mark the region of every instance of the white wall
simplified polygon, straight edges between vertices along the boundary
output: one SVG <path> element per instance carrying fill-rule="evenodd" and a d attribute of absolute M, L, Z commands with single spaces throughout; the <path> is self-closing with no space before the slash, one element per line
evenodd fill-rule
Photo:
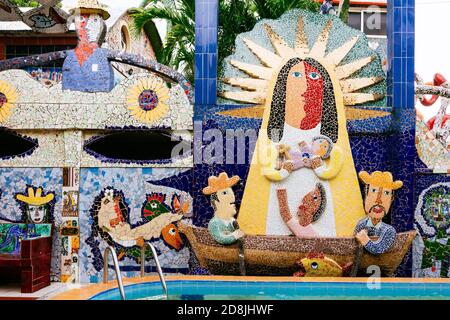
<path fill-rule="evenodd" d="M 425 82 L 431 82 L 436 71 L 442 74 L 450 81 L 450 40 L 449 36 L 450 26 L 450 0 L 416 0 L 416 43 L 415 62 L 416 73 L 423 77 Z M 426 120 L 435 115 L 440 105 L 439 100 L 434 106 L 425 108 L 419 103 L 416 104 L 418 109 L 424 116 Z"/>

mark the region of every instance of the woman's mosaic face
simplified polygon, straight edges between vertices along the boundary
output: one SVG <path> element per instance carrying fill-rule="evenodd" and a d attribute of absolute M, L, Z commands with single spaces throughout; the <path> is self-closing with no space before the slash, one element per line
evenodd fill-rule
<path fill-rule="evenodd" d="M 308 130 L 316 128 L 321 121 L 322 115 L 323 91 L 323 78 L 316 68 L 315 68 L 306 62 L 302 61 L 292 67 L 288 76 L 286 88 L 286 110 L 285 119 L 286 123 L 293 127 L 303 130 Z"/>

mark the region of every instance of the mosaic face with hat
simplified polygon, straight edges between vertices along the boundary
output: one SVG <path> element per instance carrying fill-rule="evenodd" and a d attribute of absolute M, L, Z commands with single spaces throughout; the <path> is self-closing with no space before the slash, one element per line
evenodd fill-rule
<path fill-rule="evenodd" d="M 358 222 L 354 233 L 358 241 L 364 246 L 366 250 L 373 254 L 381 254 L 389 251 L 395 241 L 396 235 L 396 230 L 391 226 L 381 221 L 389 213 L 394 197 L 394 191 L 400 189 L 403 185 L 403 181 L 394 181 L 392 174 L 389 172 L 383 172 L 377 171 L 371 174 L 364 171 L 359 173 L 359 177 L 365 185 L 365 195 L 364 208 L 368 216 Z"/>
<path fill-rule="evenodd" d="M 42 194 L 42 188 L 38 188 L 28 187 L 27 194 L 17 194 L 16 199 L 22 203 L 24 210 L 24 219 L 25 223 L 36 224 L 49 223 L 50 221 L 52 210 L 52 205 L 54 198 L 54 193 Z"/>
<path fill-rule="evenodd" d="M 108 92 L 112 90 L 114 86 L 114 73 L 110 62 L 109 62 L 107 50 L 100 48 L 104 41 L 107 29 L 105 22 L 110 16 L 104 5 L 95 0 L 79 0 L 77 7 L 70 10 L 71 17 L 67 20 L 68 25 L 74 24 L 78 37 L 78 44 L 76 48 L 67 52 L 67 56 L 64 62 L 63 69 L 63 90 L 69 90 L 87 92 Z"/>
<path fill-rule="evenodd" d="M 223 172 L 217 177 L 212 175 L 208 180 L 208 186 L 203 189 L 203 193 L 210 197 L 211 204 L 214 210 L 214 217 L 209 221 L 208 228 L 209 232 L 213 239 L 219 243 L 225 245 L 229 245 L 234 243 L 245 235 L 237 227 L 235 216 L 237 213 L 235 203 L 236 199 L 232 187 L 237 184 L 240 180 L 239 176 L 228 177 L 227 173 Z"/>

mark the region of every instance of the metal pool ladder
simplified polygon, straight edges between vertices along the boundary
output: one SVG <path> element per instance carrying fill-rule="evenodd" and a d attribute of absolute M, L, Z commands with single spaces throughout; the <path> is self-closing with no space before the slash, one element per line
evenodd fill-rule
<path fill-rule="evenodd" d="M 145 250 L 147 246 L 151 249 L 156 265 L 157 270 L 163 290 L 163 294 L 164 295 L 160 296 L 153 297 L 153 299 L 168 299 L 168 292 L 166 283 L 165 278 L 162 271 L 155 247 L 151 244 L 146 242 L 144 246 L 141 249 L 141 277 L 144 277 L 145 273 Z"/>
<path fill-rule="evenodd" d="M 126 298 L 122 279 L 120 271 L 119 264 L 116 252 L 114 248 L 110 246 L 109 246 L 105 249 L 104 254 L 104 270 L 103 283 L 108 283 L 108 268 L 109 254 L 111 254 L 113 258 L 113 261 L 115 269 L 116 277 L 121 297 L 122 300 L 126 300 Z"/>

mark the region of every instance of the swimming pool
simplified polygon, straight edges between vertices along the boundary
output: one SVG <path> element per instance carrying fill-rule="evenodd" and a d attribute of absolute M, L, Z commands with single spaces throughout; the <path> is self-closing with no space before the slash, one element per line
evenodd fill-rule
<path fill-rule="evenodd" d="M 450 300 L 450 282 L 439 283 L 421 282 L 394 282 L 368 283 L 363 281 L 359 282 L 312 282 L 304 281 L 300 282 L 268 281 L 264 282 L 256 281 L 208 281 L 176 280 L 167 282 L 169 294 L 169 300 L 302 300 L 319 299 L 330 300 L 334 299 L 355 300 L 366 300 L 370 299 L 385 300 L 395 299 L 397 300 L 418 299 Z M 160 282 L 146 282 L 124 286 L 127 300 L 151 299 L 162 294 Z M 99 293 L 88 300 L 120 300 L 119 290 L 115 288 Z"/>

